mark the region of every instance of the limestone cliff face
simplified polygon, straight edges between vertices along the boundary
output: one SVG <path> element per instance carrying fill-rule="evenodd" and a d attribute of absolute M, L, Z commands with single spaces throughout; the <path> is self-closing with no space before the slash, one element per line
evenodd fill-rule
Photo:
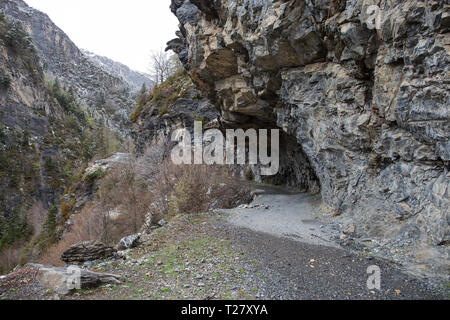
<path fill-rule="evenodd" d="M 406 238 L 417 244 L 447 247 L 450 239 L 449 210 L 450 111 L 449 68 L 450 38 L 450 6 L 443 1 L 283 0 L 172 0 L 171 8 L 181 22 L 178 37 L 167 44 L 176 51 L 196 84 L 221 111 L 220 121 L 224 127 L 279 127 L 285 134 L 287 151 L 281 156 L 287 168 L 297 167 L 291 174 L 306 187 L 314 185 L 314 176 L 304 180 L 305 173 L 312 170 L 317 178 L 324 201 L 334 207 L 342 224 L 355 223 L 358 235 L 395 239 Z M 369 5 L 379 5 L 381 22 L 379 29 L 371 29 Z"/>

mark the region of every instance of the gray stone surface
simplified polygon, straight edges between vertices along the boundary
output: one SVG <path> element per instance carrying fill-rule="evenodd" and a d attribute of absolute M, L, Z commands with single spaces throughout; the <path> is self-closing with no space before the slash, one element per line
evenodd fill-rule
<path fill-rule="evenodd" d="M 81 269 L 76 266 L 59 267 L 39 265 L 40 264 L 28 264 L 28 266 L 38 270 L 37 279 L 42 287 L 52 290 L 55 294 L 66 295 L 77 289 L 95 288 L 102 284 L 120 284 L 120 277 L 116 275 L 110 274 L 93 272 L 85 269 Z"/>
<path fill-rule="evenodd" d="M 0 3 L 0 9 L 12 19 L 19 21 L 28 33 L 37 51 L 46 76 L 50 78 L 58 77 L 60 83 L 68 88 L 72 87 L 80 103 L 86 107 L 96 120 L 102 120 L 119 134 L 126 134 L 129 115 L 134 104 L 134 97 L 129 85 L 118 73 L 114 73 L 93 63 L 72 41 L 60 28 L 53 23 L 47 15 L 30 7 L 23 0 L 5 0 Z M 28 100 L 32 104 L 34 99 Z"/>
<path fill-rule="evenodd" d="M 265 192 L 259 196 L 249 205 L 245 205 L 238 208 L 226 210 L 220 210 L 220 213 L 225 214 L 227 221 L 236 226 L 250 229 L 257 232 L 263 232 L 278 237 L 282 237 L 311 244 L 335 247 L 339 247 L 335 242 L 336 232 L 329 223 L 323 222 L 317 212 L 317 210 L 321 203 L 320 195 L 303 194 L 292 192 L 287 192 L 282 189 L 270 189 L 263 187 Z"/>
<path fill-rule="evenodd" d="M 127 83 L 132 91 L 137 93 L 141 89 L 143 84 L 145 84 L 148 90 L 154 86 L 154 81 L 150 79 L 149 75 L 136 71 L 131 69 L 127 66 L 103 56 L 95 55 L 97 54 L 84 50 L 82 51 L 90 61 L 91 61 L 100 68 L 112 74 L 112 75 L 120 78 Z"/>
<path fill-rule="evenodd" d="M 136 247 L 139 243 L 139 242 L 141 235 L 139 234 L 134 234 L 136 235 L 131 235 L 123 238 L 121 239 L 118 245 L 118 250 L 124 250 Z"/>
<path fill-rule="evenodd" d="M 286 136 L 285 150 L 297 150 L 297 155 L 285 151 L 280 156 L 285 168 L 299 168 L 280 172 L 280 183 L 291 179 L 300 181 L 297 186 L 308 190 L 319 184 L 323 200 L 336 212 L 335 222 L 344 227 L 354 223 L 356 237 L 369 237 L 386 240 L 399 245 L 403 238 L 412 242 L 400 255 L 423 263 L 425 273 L 448 275 L 448 245 L 450 240 L 448 187 L 450 183 L 449 174 L 450 93 L 448 81 L 449 67 L 449 31 L 448 20 L 449 6 L 442 1 L 379 1 L 382 22 L 379 30 L 368 28 L 366 9 L 375 1 L 238 1 L 227 0 L 194 2 L 200 12 L 192 8 L 193 1 L 174 0 L 171 7 L 181 23 L 178 39 L 168 43 L 180 56 L 195 83 L 221 111 L 220 122 L 223 127 L 281 128 Z M 433 254 L 421 254 L 426 248 L 433 249 Z M 313 172 L 310 179 L 304 179 L 306 172 Z"/>

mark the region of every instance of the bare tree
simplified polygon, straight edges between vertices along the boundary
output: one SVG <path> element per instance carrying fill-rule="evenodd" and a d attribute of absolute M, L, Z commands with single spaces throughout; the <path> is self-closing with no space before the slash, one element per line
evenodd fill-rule
<path fill-rule="evenodd" d="M 161 49 L 161 50 L 152 52 L 150 57 L 151 61 L 149 69 L 151 75 L 154 80 L 157 84 L 160 84 L 166 80 L 166 79 L 174 74 L 182 68 L 184 68 L 177 54 L 170 54 Z"/>
<path fill-rule="evenodd" d="M 184 67 L 180 60 L 178 55 L 176 54 L 172 54 L 169 59 L 170 60 L 171 74 L 171 75 L 176 73 L 177 72 Z"/>
<path fill-rule="evenodd" d="M 170 58 L 169 54 L 162 50 L 157 51 L 153 51 L 150 56 L 151 60 L 150 69 L 150 73 L 156 83 L 159 84 L 163 82 L 170 76 L 171 72 L 171 65 Z"/>

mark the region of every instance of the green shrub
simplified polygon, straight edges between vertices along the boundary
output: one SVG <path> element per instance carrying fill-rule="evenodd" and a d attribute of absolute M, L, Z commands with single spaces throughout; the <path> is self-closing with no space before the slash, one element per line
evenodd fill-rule
<path fill-rule="evenodd" d="M 11 83 L 11 79 L 8 75 L 4 75 L 0 77 L 0 87 L 4 90 L 6 90 L 10 88 Z"/>
<path fill-rule="evenodd" d="M 1 123 L 0 125 L 0 143 L 5 143 L 6 141 L 7 134 L 6 133 L 6 129 Z"/>
<path fill-rule="evenodd" d="M 2 215 L 0 215 L 0 239 L 2 239 L 4 234 L 5 234 L 6 230 L 6 220 L 4 216 Z"/>
<path fill-rule="evenodd" d="M 251 169 L 247 169 L 245 172 L 245 179 L 248 181 L 253 181 L 254 177 L 254 175 Z"/>
<path fill-rule="evenodd" d="M 18 187 L 20 183 L 20 179 L 19 175 L 15 172 L 11 172 L 10 175 L 9 183 L 9 187 L 13 188 L 17 188 Z"/>
<path fill-rule="evenodd" d="M 53 243 L 57 240 L 56 232 L 57 224 L 56 217 L 57 219 L 58 209 L 56 205 L 52 205 L 48 210 L 46 216 L 43 226 L 43 230 L 41 236 L 41 244 L 44 246 Z"/>
<path fill-rule="evenodd" d="M 22 140 L 22 146 L 27 147 L 29 146 L 30 140 L 31 135 L 29 131 L 27 129 L 23 131 Z"/>
<path fill-rule="evenodd" d="M 47 172 L 52 172 L 56 169 L 56 165 L 52 158 L 46 156 L 44 164 L 44 168 L 45 168 Z"/>
<path fill-rule="evenodd" d="M 90 183 L 94 183 L 97 180 L 103 177 L 104 173 L 102 169 L 100 168 L 95 171 L 91 173 L 86 174 L 86 175 L 84 178 L 84 180 Z"/>

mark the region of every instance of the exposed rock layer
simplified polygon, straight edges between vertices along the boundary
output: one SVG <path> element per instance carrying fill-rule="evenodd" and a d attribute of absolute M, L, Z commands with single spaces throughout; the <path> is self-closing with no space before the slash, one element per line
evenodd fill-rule
<path fill-rule="evenodd" d="M 47 15 L 30 7 L 22 0 L 1 0 L 0 5 L 0 216 L 8 217 L 14 212 L 26 212 L 33 203 L 41 201 L 45 209 L 56 202 L 68 181 L 67 176 L 72 175 L 79 165 L 84 151 L 88 152 L 87 159 L 94 150 L 91 146 L 99 145 L 104 137 L 95 136 L 96 142 L 85 138 L 93 131 L 100 128 L 107 128 L 116 135 L 125 137 L 129 129 L 129 112 L 134 103 L 134 94 L 127 83 L 118 75 L 104 70 L 93 63 L 77 47 L 62 30 L 55 25 Z M 61 88 L 73 98 L 72 104 L 63 105 L 51 91 L 53 79 L 58 79 Z"/>
<path fill-rule="evenodd" d="M 285 153 L 281 155 L 283 161 L 301 168 L 294 176 L 297 180 L 304 178 L 303 172 L 313 170 L 319 181 L 323 200 L 335 209 L 344 225 L 354 222 L 357 235 L 383 238 L 412 240 L 414 248 L 431 246 L 440 252 L 437 259 L 444 262 L 450 239 L 448 194 L 450 149 L 449 97 L 450 7 L 443 1 L 354 0 L 350 1 L 308 0 L 217 0 L 213 1 L 191 0 L 172 0 L 171 8 L 181 22 L 178 38 L 168 42 L 169 48 L 177 52 L 195 83 L 221 111 L 220 123 L 225 127 L 280 127 L 290 139 L 289 147 L 300 155 L 288 161 Z M 372 27 L 373 17 L 369 5 L 379 5 L 381 22 L 378 29 Z M 446 272 L 445 261 L 437 272 Z"/>
<path fill-rule="evenodd" d="M 74 245 L 62 253 L 61 260 L 69 264 L 78 264 L 83 262 L 109 258 L 114 256 L 114 254 L 118 251 L 113 248 L 107 246 L 100 242 L 94 241 L 89 241 L 85 242 L 81 242 Z"/>

